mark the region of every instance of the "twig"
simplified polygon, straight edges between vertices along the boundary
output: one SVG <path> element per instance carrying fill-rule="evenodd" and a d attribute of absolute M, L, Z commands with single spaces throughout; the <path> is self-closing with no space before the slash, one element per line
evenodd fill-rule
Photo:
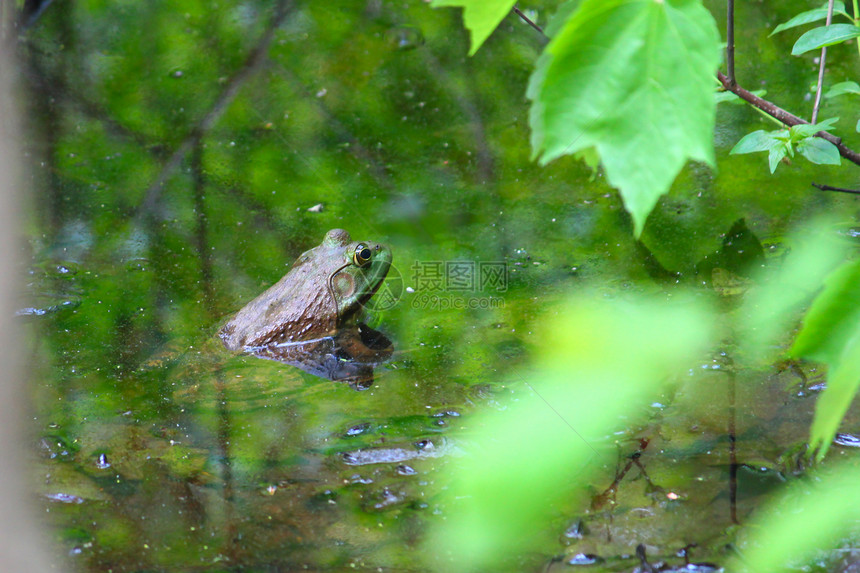
<path fill-rule="evenodd" d="M 279 62 L 273 62 L 272 67 L 273 72 L 282 75 L 302 96 L 306 100 L 316 106 L 317 110 L 324 116 L 326 126 L 340 139 L 348 143 L 347 149 L 350 155 L 367 165 L 369 172 L 382 187 L 393 190 L 395 186 L 386 170 L 385 164 L 377 158 L 371 150 L 364 146 L 355 134 L 327 107 L 323 98 L 315 97 L 312 90 L 308 86 L 296 73 Z M 297 154 L 300 159 L 313 171 L 311 163 L 303 155 Z M 277 131 L 276 135 L 288 148 L 292 145 Z"/>
<path fill-rule="evenodd" d="M 23 66 L 19 73 L 34 83 L 41 92 L 47 95 L 52 99 L 74 107 L 81 113 L 97 121 L 104 127 L 105 131 L 118 138 L 126 139 L 158 156 L 163 154 L 161 148 L 148 139 L 144 134 L 131 130 L 116 119 L 107 115 L 102 107 L 90 100 L 78 90 L 76 86 L 65 83 L 61 74 L 53 74 L 44 68 L 33 58 L 28 66 Z"/>
<path fill-rule="evenodd" d="M 726 54 L 728 77 L 731 84 L 736 86 L 735 64 L 734 51 L 735 53 L 734 36 L 734 0 L 727 0 L 727 41 Z"/>
<path fill-rule="evenodd" d="M 624 468 L 619 471 L 616 468 L 616 474 L 612 484 L 599 494 L 593 497 L 591 505 L 592 509 L 599 509 L 616 494 L 621 482 L 628 472 L 636 465 L 640 468 L 647 481 L 650 481 L 643 467 L 638 461 L 644 451 L 648 447 L 651 437 L 646 438 L 640 438 L 639 449 L 630 456 Z"/>
<path fill-rule="evenodd" d="M 821 98 L 822 91 L 827 49 L 825 45 L 821 49 L 820 61 L 817 86 L 815 99 L 812 114 L 811 123 L 815 124 L 817 120 Z M 828 9 L 825 26 L 831 26 L 832 18 L 834 0 L 829 0 L 828 5 Z"/>
<path fill-rule="evenodd" d="M 52 0 L 25 0 L 20 17 L 20 25 L 23 30 L 33 25 L 44 12 L 52 2 Z"/>
<path fill-rule="evenodd" d="M 519 8 L 515 6 L 513 10 L 517 15 L 533 28 L 545 36 L 546 35 L 542 28 L 524 14 Z"/>
<path fill-rule="evenodd" d="M 495 177 L 494 156 L 488 144 L 483 116 L 475 101 L 474 94 L 478 93 L 477 86 L 473 86 L 469 89 L 462 89 L 458 83 L 453 81 L 448 74 L 448 69 L 429 51 L 425 51 L 424 67 L 436 78 L 438 78 L 439 85 L 449 86 L 449 90 L 455 102 L 469 120 L 470 129 L 475 142 L 478 173 L 483 184 L 489 184 Z M 475 73 L 469 75 L 470 80 L 476 77 Z"/>
<path fill-rule="evenodd" d="M 755 107 L 767 113 L 788 126 L 800 125 L 809 123 L 772 103 L 757 96 L 737 85 L 732 85 L 726 75 L 717 71 L 717 78 L 726 90 L 730 91 Z M 860 167 L 860 155 L 842 143 L 841 139 L 825 131 L 819 131 L 815 135 L 832 143 L 836 146 L 842 156 Z"/>
<path fill-rule="evenodd" d="M 737 513 L 738 472 L 739 466 L 737 460 L 736 403 L 736 387 L 737 383 L 734 368 L 727 369 L 729 374 L 728 389 L 728 425 L 727 430 L 729 442 L 729 485 L 730 519 L 733 524 L 739 524 Z"/>
<path fill-rule="evenodd" d="M 195 239 L 195 245 L 197 249 L 200 262 L 200 269 L 201 285 L 204 295 L 204 306 L 212 318 L 216 316 L 214 306 L 214 294 L 211 249 L 207 248 L 209 244 L 208 219 L 206 210 L 205 193 L 206 183 L 203 165 L 203 144 L 199 142 L 194 147 L 191 154 L 191 169 L 193 181 L 193 191 L 194 211 L 196 220 Z"/>
<path fill-rule="evenodd" d="M 136 218 L 145 217 L 152 213 L 159 200 L 168 177 L 179 167 L 186 156 L 202 138 L 220 117 L 236 96 L 240 88 L 262 64 L 266 57 L 275 32 L 287 16 L 290 0 L 280 0 L 275 8 L 275 13 L 269 25 L 259 41 L 237 73 L 228 81 L 226 86 L 210 109 L 191 130 L 183 141 L 163 166 L 158 176 L 147 190 L 144 199 L 138 208 Z"/>
<path fill-rule="evenodd" d="M 847 193 L 854 194 L 860 194 L 860 190 L 851 189 L 835 187 L 827 185 L 819 184 L 813 182 L 812 186 L 824 191 L 830 191 Z"/>
<path fill-rule="evenodd" d="M 256 227 L 262 224 L 268 227 L 279 238 L 283 236 L 283 225 L 278 218 L 272 212 L 270 207 L 244 191 L 238 187 L 223 187 L 215 185 L 213 188 L 226 194 L 254 215 L 253 225 Z M 283 242 L 285 256 L 289 253 L 296 246 L 287 242 Z"/>

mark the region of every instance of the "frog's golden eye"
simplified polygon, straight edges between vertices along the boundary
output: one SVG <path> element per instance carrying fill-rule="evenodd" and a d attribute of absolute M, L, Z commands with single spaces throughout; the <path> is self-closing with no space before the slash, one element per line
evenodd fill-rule
<path fill-rule="evenodd" d="M 363 244 L 359 244 L 355 249 L 353 256 L 353 260 L 356 265 L 360 267 L 363 267 L 370 263 L 372 256 L 372 252 L 370 248 Z"/>

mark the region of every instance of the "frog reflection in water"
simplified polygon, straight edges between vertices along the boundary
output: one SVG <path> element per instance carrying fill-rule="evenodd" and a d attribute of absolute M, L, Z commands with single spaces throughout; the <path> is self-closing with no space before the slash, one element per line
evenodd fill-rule
<path fill-rule="evenodd" d="M 328 232 L 320 245 L 302 254 L 283 278 L 240 310 L 219 332 L 225 346 L 232 351 L 244 350 L 258 356 L 291 364 L 313 374 L 335 380 L 345 380 L 358 389 L 372 385 L 372 366 L 388 358 L 392 351 L 391 343 L 384 335 L 358 322 L 361 309 L 381 285 L 390 267 L 392 257 L 390 249 L 384 245 L 370 242 L 352 242 L 348 232 L 337 229 Z"/>

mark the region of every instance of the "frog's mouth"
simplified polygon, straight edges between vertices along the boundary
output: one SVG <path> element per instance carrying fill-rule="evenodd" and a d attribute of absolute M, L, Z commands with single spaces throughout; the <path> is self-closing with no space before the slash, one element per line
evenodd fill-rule
<path fill-rule="evenodd" d="M 345 264 L 337 269 L 329 276 L 328 283 L 329 294 L 333 302 L 338 324 L 353 316 L 359 312 L 358 307 L 364 306 L 377 292 L 383 283 L 388 273 L 391 266 L 390 261 L 382 261 L 374 264 L 385 264 L 384 269 L 380 269 L 379 274 L 379 278 L 374 286 L 366 291 L 367 292 L 356 299 L 357 304 L 355 310 L 351 312 L 342 314 L 338 303 L 338 299 L 335 293 L 334 281 L 338 274 L 346 268 L 350 266 L 352 263 Z"/>
<path fill-rule="evenodd" d="M 380 276 L 376 283 L 369 291 L 369 292 L 360 299 L 360 304 L 364 304 L 371 298 L 375 295 L 384 282 L 388 274 L 391 264 L 390 262 L 384 261 L 385 268 L 381 272 Z"/>
<path fill-rule="evenodd" d="M 376 284 L 357 300 L 358 304 L 355 311 L 351 315 L 359 313 L 360 311 L 358 307 L 364 307 L 369 300 L 375 295 L 383 284 L 388 274 L 391 265 L 390 262 L 385 262 L 385 268 L 381 270 Z"/>

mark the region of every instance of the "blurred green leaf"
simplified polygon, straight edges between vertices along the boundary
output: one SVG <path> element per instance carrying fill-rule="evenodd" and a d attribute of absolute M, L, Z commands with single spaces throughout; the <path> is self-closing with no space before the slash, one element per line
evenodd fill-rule
<path fill-rule="evenodd" d="M 799 565 L 810 560 L 822 550 L 835 547 L 856 523 L 860 507 L 860 470 L 853 464 L 844 465 L 826 474 L 794 482 L 786 491 L 755 516 L 753 521 L 745 527 L 750 533 L 750 539 L 739 548 L 739 555 L 725 567 L 727 571 L 756 573 L 793 570 L 800 570 Z"/>
<path fill-rule="evenodd" d="M 806 230 L 797 233 L 786 241 L 792 248 L 786 257 L 762 271 L 755 280 L 762 285 L 748 295 L 741 310 L 743 335 L 741 345 L 748 355 L 770 361 L 775 359 L 774 352 L 781 352 L 780 347 L 783 338 L 797 320 L 802 306 L 808 302 L 821 287 L 825 278 L 845 257 L 847 245 L 834 239 L 831 223 L 825 219 L 810 223 Z"/>
<path fill-rule="evenodd" d="M 845 346 L 857 334 L 860 327 L 860 261 L 852 261 L 841 266 L 830 274 L 824 281 L 825 287 L 815 300 L 804 320 L 804 324 L 792 348 L 793 355 L 836 365 L 844 353 Z"/>
<path fill-rule="evenodd" d="M 469 56 L 474 55 L 480 47 L 501 22 L 511 11 L 517 0 L 433 0 L 430 5 L 435 8 L 442 7 L 463 7 L 463 23 L 470 33 L 470 45 Z"/>
<path fill-rule="evenodd" d="M 823 458 L 860 383 L 860 261 L 854 261 L 843 265 L 825 279 L 825 288 L 814 301 L 804 320 L 803 326 L 791 350 L 792 355 L 826 363 L 830 368 L 827 387 L 822 394 L 817 405 L 810 440 L 813 449 L 818 448 L 817 458 Z"/>
<path fill-rule="evenodd" d="M 544 30 L 548 37 L 552 38 L 561 30 L 562 30 L 573 13 L 577 8 L 581 1 L 582 0 L 568 0 L 560 5 Z"/>
<path fill-rule="evenodd" d="M 676 300 L 670 305 L 641 299 L 606 304 L 596 297 L 583 297 L 544 326 L 546 343 L 536 371 L 510 381 L 517 390 L 505 411 L 484 417 L 482 434 L 471 439 L 470 451 L 458 471 L 456 482 L 449 487 L 447 519 L 427 542 L 433 547 L 445 547 L 459 570 L 496 570 L 507 556 L 532 549 L 546 531 L 545 524 L 556 503 L 586 483 L 589 474 L 604 455 L 615 455 L 605 436 L 622 427 L 628 427 L 641 414 L 668 377 L 683 371 L 708 342 L 712 322 L 708 314 L 691 302 Z M 450 562 L 436 564 L 439 570 L 451 570 Z"/>
<path fill-rule="evenodd" d="M 794 45 L 791 54 L 797 56 L 818 48 L 835 44 L 860 36 L 860 28 L 851 24 L 833 24 L 831 25 L 812 29 L 801 36 Z"/>
<path fill-rule="evenodd" d="M 833 85 L 825 95 L 826 98 L 831 98 L 846 94 L 860 94 L 860 85 L 852 81 L 848 81 L 842 82 Z"/>
<path fill-rule="evenodd" d="M 860 325 L 858 325 L 858 333 L 846 342 L 841 360 L 830 368 L 827 378 L 827 386 L 818 399 L 809 440 L 810 451 L 815 452 L 816 457 L 819 461 L 824 458 L 848 409 L 857 393 L 860 382 Z"/>
<path fill-rule="evenodd" d="M 633 217 L 635 235 L 639 235 L 650 211 L 689 159 L 714 164 L 712 136 L 715 111 L 712 75 L 720 60 L 719 37 L 712 15 L 698 2 L 635 0 L 585 0 L 550 41 L 531 79 L 527 96 L 534 101 L 530 114 L 533 153 L 542 164 L 589 147 L 597 148 L 609 182 L 620 190 L 626 208 Z"/>
<path fill-rule="evenodd" d="M 786 22 L 777 26 L 771 33 L 770 36 L 784 30 L 810 23 L 826 19 L 828 8 L 828 2 L 825 2 L 821 7 L 800 13 Z M 833 14 L 839 13 L 848 16 L 845 10 L 845 6 L 843 2 L 834 2 Z"/>

